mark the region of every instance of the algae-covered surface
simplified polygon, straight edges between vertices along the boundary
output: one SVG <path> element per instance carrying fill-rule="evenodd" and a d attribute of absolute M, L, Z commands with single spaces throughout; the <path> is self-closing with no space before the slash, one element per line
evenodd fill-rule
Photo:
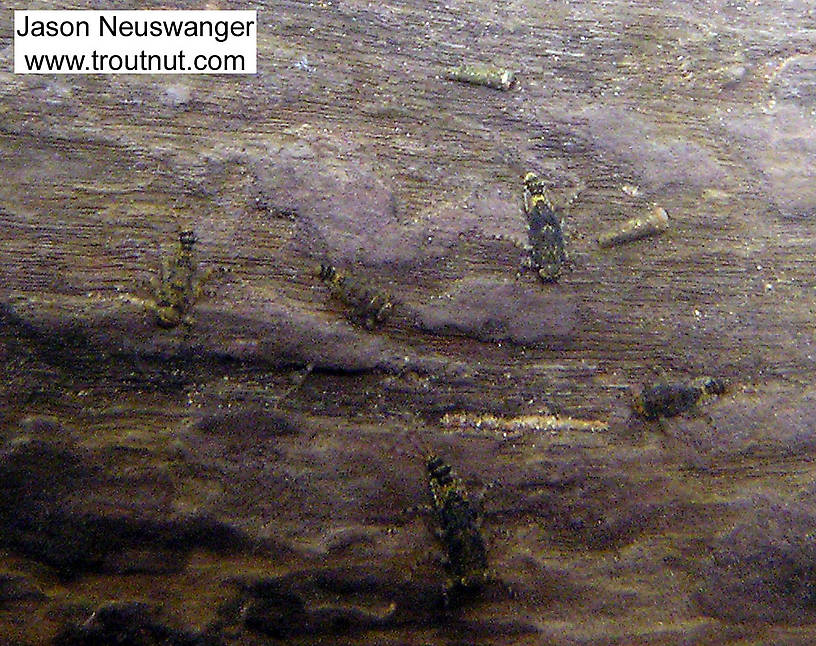
<path fill-rule="evenodd" d="M 816 220 L 816 13 L 808 2 L 379 2 L 346 1 L 259 4 L 258 74 L 243 76 L 0 76 L 0 442 L 0 644 L 810 644 L 816 642 L 816 387 L 813 382 Z M 544 178 L 555 196 L 579 195 L 559 213 L 568 259 L 557 282 L 543 283 L 529 265 L 521 180 L 529 170 Z M 731 385 L 680 416 L 648 422 L 633 414 L 633 391 L 660 380 L 686 384 L 708 374 Z M 473 514 L 441 528 L 430 506 L 426 459 L 438 454 L 459 476 L 448 496 L 466 490 Z M 378 325 L 362 326 L 353 298 L 342 299 L 316 275 L 321 262 L 333 265 L 394 306 Z M 447 564 L 453 526 L 483 542 L 488 565 L 476 589 L 458 593 Z M 657 206 L 669 213 L 667 232 L 602 249 L 597 236 Z M 513 70 L 515 82 L 506 90 L 448 80 L 445 71 L 463 64 Z M 0 16 L 0 69 L 12 67 L 12 12 Z M 179 232 L 194 231 L 193 264 L 180 253 Z"/>

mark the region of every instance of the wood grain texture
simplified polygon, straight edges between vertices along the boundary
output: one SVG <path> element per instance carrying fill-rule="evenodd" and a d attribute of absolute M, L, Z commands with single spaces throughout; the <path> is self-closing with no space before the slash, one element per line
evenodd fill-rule
<path fill-rule="evenodd" d="M 257 76 L 0 76 L 0 361 L 2 376 L 0 639 L 16 644 L 85 643 L 130 632 L 171 643 L 538 644 L 812 644 L 816 624 L 814 530 L 814 243 L 816 207 L 812 8 L 807 3 L 529 2 L 482 2 L 278 2 L 260 6 Z M 483 526 L 492 584 L 455 610 L 439 607 L 446 576 L 431 520 L 413 509 L 429 502 L 423 461 L 430 450 L 446 457 L 475 496 L 485 486 Z M 196 230 L 201 267 L 219 269 L 189 326 L 164 331 L 138 302 L 182 228 Z M 563 225 L 570 262 L 558 284 L 546 285 L 521 266 L 526 238 L 521 179 L 531 169 L 564 194 L 582 188 Z M 706 373 L 734 381 L 732 392 L 703 404 L 697 416 L 646 424 L 630 416 L 627 390 L 665 375 L 683 381 Z M 327 261 L 394 295 L 394 313 L 376 334 L 354 325 L 314 273 Z M 444 412 L 511 416 L 547 414 L 608 421 L 608 431 L 456 432 L 438 424 Z M 667 210 L 671 227 L 662 235 L 607 249 L 597 247 L 598 234 L 656 204 Z M 504 92 L 445 80 L 445 69 L 462 64 L 490 64 L 518 71 L 514 88 Z M 11 11 L 0 17 L 0 68 L 11 69 Z M 314 371 L 284 398 L 308 365 Z"/>

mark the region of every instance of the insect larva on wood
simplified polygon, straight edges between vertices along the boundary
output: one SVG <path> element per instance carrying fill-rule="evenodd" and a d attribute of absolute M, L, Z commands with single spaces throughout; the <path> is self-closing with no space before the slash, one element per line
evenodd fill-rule
<path fill-rule="evenodd" d="M 440 538 L 446 551 L 449 580 L 445 593 L 446 604 L 456 600 L 457 595 L 478 590 L 486 583 L 488 566 L 485 544 L 480 528 L 481 520 L 480 514 L 472 504 L 462 482 L 455 475 L 450 465 L 438 456 L 429 456 L 426 463 L 430 491 L 440 531 Z"/>
<path fill-rule="evenodd" d="M 393 303 L 389 295 L 374 289 L 358 278 L 344 274 L 331 265 L 321 264 L 317 272 L 318 277 L 329 285 L 333 297 L 348 306 L 350 310 L 351 318 L 363 324 L 366 329 L 372 330 L 384 323 L 390 315 L 393 308 Z"/>
<path fill-rule="evenodd" d="M 705 376 L 693 380 L 688 383 L 675 383 L 661 382 L 644 387 L 640 394 L 634 396 L 632 407 L 635 413 L 647 420 L 657 420 L 662 417 L 666 418 L 673 417 L 693 411 L 698 403 L 706 397 L 718 396 L 727 392 L 729 388 L 729 381 L 722 379 Z"/>
<path fill-rule="evenodd" d="M 194 306 L 202 297 L 204 293 L 203 287 L 209 281 L 213 274 L 211 269 L 200 271 L 195 256 L 196 234 L 191 230 L 179 231 L 176 251 L 172 257 L 163 259 L 159 277 L 151 279 L 153 294 L 151 300 L 146 301 L 146 306 L 155 313 L 157 326 L 164 328 L 172 328 L 182 323 L 190 326 L 193 320 L 191 312 Z"/>
<path fill-rule="evenodd" d="M 531 171 L 524 176 L 524 212 L 528 225 L 528 236 L 530 248 L 529 263 L 536 271 L 543 282 L 556 282 L 561 275 L 562 267 L 568 260 L 562 228 L 562 224 L 558 216 L 557 209 L 543 180 Z"/>

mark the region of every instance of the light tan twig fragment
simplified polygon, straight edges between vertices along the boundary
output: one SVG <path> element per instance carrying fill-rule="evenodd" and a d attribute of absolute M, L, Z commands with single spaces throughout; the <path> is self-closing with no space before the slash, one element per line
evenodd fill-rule
<path fill-rule="evenodd" d="M 500 90 L 509 90 L 512 86 L 515 80 L 515 74 L 512 70 L 504 68 L 497 68 L 489 66 L 473 65 L 463 65 L 458 67 L 448 69 L 445 74 L 446 79 L 451 80 L 489 87 Z"/>
<path fill-rule="evenodd" d="M 667 212 L 661 207 L 655 206 L 647 215 L 630 219 L 613 229 L 603 233 L 598 237 L 598 242 L 601 247 L 608 247 L 640 239 L 648 236 L 655 235 L 667 230 L 669 222 Z"/>
<path fill-rule="evenodd" d="M 550 415 L 530 415 L 506 418 L 499 417 L 492 415 L 481 415 L 465 413 L 447 413 L 441 418 L 440 423 L 445 428 L 473 429 L 501 432 L 517 433 L 527 431 L 551 431 L 555 432 L 572 431 L 580 431 L 599 432 L 608 430 L 608 423 L 597 420 L 588 420 Z"/>

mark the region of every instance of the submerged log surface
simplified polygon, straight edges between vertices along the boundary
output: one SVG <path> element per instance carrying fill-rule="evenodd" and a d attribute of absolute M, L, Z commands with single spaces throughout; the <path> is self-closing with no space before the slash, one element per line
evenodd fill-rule
<path fill-rule="evenodd" d="M 15 644 L 151 643 L 547 644 L 810 644 L 816 640 L 816 510 L 813 259 L 816 243 L 815 11 L 809 3 L 669 2 L 366 2 L 279 2 L 259 7 L 257 76 L 52 76 L 0 74 L 0 367 L 0 642 Z M 482 488 L 488 583 L 477 593 L 446 607 L 444 553 L 420 507 L 429 503 L 424 463 L 431 452 L 451 463 L 475 499 Z M 526 235 L 520 180 L 531 169 L 560 189 L 583 185 L 563 226 L 569 260 L 557 284 L 543 284 L 521 265 Z M 201 270 L 215 269 L 187 324 L 164 330 L 138 301 L 183 230 L 195 231 Z M 630 416 L 630 390 L 665 376 L 684 382 L 703 374 L 730 379 L 733 389 L 689 416 L 644 423 Z M 394 314 L 373 333 L 353 323 L 313 272 L 327 261 L 394 296 Z M 547 410 L 565 419 L 602 421 L 591 431 L 567 424 L 520 434 L 442 428 L 445 413 L 520 419 Z M 597 247 L 598 234 L 640 212 L 645 199 L 671 212 L 672 226 L 662 235 L 608 250 Z M 506 92 L 444 80 L 445 69 L 477 63 L 519 71 Z M 12 69 L 11 11 L 0 16 L 0 63 Z"/>

